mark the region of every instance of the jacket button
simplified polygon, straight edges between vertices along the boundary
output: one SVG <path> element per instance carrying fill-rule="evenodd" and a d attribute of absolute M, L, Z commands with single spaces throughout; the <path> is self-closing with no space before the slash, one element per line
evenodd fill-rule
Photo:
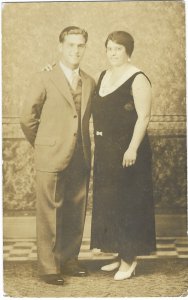
<path fill-rule="evenodd" d="M 74 118 L 77 118 L 77 115 L 74 115 Z"/>
<path fill-rule="evenodd" d="M 74 136 L 78 135 L 76 134 L 78 133 L 74 133 Z"/>

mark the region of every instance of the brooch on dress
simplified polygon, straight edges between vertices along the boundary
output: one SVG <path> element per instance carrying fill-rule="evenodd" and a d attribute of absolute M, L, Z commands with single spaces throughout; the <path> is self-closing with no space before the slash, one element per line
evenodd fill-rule
<path fill-rule="evenodd" d="M 132 101 L 130 101 L 124 105 L 124 109 L 127 111 L 133 111 L 135 109 L 134 102 Z"/>

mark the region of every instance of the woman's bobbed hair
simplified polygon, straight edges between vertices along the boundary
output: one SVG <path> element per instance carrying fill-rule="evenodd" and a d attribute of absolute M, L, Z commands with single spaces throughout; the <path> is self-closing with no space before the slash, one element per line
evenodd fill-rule
<path fill-rule="evenodd" d="M 110 41 L 110 40 L 125 47 L 126 52 L 129 57 L 131 56 L 134 49 L 134 40 L 132 36 L 128 33 L 124 31 L 115 31 L 111 33 L 110 33 L 107 38 L 105 43 L 105 47 L 107 47 L 108 41 Z"/>

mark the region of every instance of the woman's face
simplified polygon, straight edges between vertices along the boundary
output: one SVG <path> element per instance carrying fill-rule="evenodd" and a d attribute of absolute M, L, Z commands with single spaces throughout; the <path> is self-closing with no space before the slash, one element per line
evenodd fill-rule
<path fill-rule="evenodd" d="M 109 40 L 107 44 L 106 50 L 107 56 L 107 57 L 109 61 L 112 66 L 119 66 L 127 62 L 129 57 L 128 56 L 127 54 L 124 46 L 116 43 L 110 40 Z"/>

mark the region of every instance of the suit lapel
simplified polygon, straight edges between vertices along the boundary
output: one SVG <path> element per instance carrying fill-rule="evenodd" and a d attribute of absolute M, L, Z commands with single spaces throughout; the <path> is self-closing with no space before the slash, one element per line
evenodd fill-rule
<path fill-rule="evenodd" d="M 59 65 L 58 63 L 53 69 L 50 77 L 54 84 L 58 89 L 60 92 L 67 100 L 74 109 L 75 109 L 75 106 L 73 98 L 66 78 L 64 74 Z"/>
<path fill-rule="evenodd" d="M 82 95 L 81 112 L 81 118 L 83 118 L 87 105 L 89 98 L 91 90 L 91 86 L 89 78 L 82 70 L 80 70 L 80 74 L 82 81 Z"/>
<path fill-rule="evenodd" d="M 53 69 L 50 75 L 50 77 L 54 84 L 58 89 L 60 92 L 67 100 L 73 108 L 75 111 L 75 106 L 72 94 L 71 93 L 70 88 L 68 84 L 67 80 L 64 74 L 59 65 L 58 63 Z M 89 78 L 82 70 L 80 70 L 80 74 L 82 81 L 82 93 L 81 112 L 81 118 L 83 118 L 87 105 L 89 98 L 91 90 L 91 86 Z"/>

